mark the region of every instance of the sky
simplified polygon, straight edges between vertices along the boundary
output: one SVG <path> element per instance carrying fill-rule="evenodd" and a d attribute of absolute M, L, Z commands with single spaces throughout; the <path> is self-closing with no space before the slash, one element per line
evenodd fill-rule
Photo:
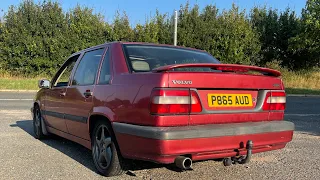
<path fill-rule="evenodd" d="M 153 15 L 157 9 L 162 13 L 166 13 L 173 14 L 174 10 L 178 10 L 181 4 L 185 4 L 187 0 L 54 0 L 60 3 L 65 11 L 79 4 L 93 8 L 95 12 L 99 12 L 104 15 L 107 22 L 112 22 L 116 11 L 125 11 L 129 18 L 132 24 L 144 23 L 147 16 Z M 249 10 L 255 6 L 265 6 L 280 10 L 283 10 L 287 7 L 289 7 L 294 10 L 295 10 L 298 15 L 300 14 L 301 10 L 305 6 L 306 0 L 189 0 L 190 5 L 198 4 L 200 7 L 200 9 L 207 5 L 212 4 L 216 5 L 220 9 L 230 9 L 233 3 L 237 4 L 241 9 L 245 9 Z M 7 10 L 10 5 L 17 5 L 23 0 L 0 0 L 0 17 L 2 17 Z M 39 0 L 35 0 L 35 2 L 39 2 Z"/>

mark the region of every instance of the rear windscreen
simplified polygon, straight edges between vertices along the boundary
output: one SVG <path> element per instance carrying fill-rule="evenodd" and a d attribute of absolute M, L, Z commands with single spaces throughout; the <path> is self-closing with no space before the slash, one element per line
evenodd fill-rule
<path fill-rule="evenodd" d="M 155 68 L 168 65 L 179 64 L 206 63 L 220 64 L 220 62 L 208 53 L 200 51 L 181 48 L 169 47 L 163 46 L 143 45 L 139 45 L 129 44 L 127 45 L 123 45 L 124 50 L 126 57 L 129 66 L 133 72 L 146 72 L 150 71 Z M 200 68 L 183 68 L 175 69 L 175 71 L 214 71 L 209 68 Z"/>

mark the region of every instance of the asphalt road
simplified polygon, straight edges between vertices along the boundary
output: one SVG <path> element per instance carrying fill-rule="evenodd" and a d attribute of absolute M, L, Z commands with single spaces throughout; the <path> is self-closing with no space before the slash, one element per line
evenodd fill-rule
<path fill-rule="evenodd" d="M 5 92 L 7 91 L 1 92 L 0 90 L 0 110 L 23 110 L 30 109 L 32 105 L 32 101 L 35 95 L 35 92 Z"/>
<path fill-rule="evenodd" d="M 320 157 L 319 153 L 320 145 L 320 97 L 288 97 L 285 119 L 295 123 L 296 129 L 293 141 L 288 144 L 286 148 L 280 150 L 262 153 L 253 155 L 252 162 L 245 165 L 236 165 L 228 167 L 224 167 L 221 162 L 211 160 L 193 163 L 193 171 L 178 172 L 174 166 L 164 166 L 146 162 L 138 161 L 132 161 L 131 169 L 128 173 L 119 177 L 105 179 L 247 179 L 318 179 L 320 175 Z M 91 152 L 83 147 L 70 141 L 57 137 L 53 137 L 49 139 L 41 141 L 34 139 L 30 111 L 31 106 L 34 93 L 22 92 L 0 92 L 0 179 L 101 179 L 105 178 L 96 173 L 91 157 Z"/>

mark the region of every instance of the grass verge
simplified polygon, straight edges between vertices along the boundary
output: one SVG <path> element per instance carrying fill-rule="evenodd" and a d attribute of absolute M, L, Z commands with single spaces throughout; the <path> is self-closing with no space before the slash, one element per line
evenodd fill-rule
<path fill-rule="evenodd" d="M 279 69 L 282 73 L 282 78 L 283 78 L 286 89 L 287 94 L 305 94 L 320 95 L 320 71 L 305 71 L 295 72 L 289 71 L 285 69 Z M 0 90 L 38 90 L 38 88 L 37 84 L 39 79 L 41 79 L 40 77 L 36 78 L 28 78 L 10 77 L 6 77 L 0 78 Z"/>
<path fill-rule="evenodd" d="M 283 73 L 282 71 L 283 80 L 286 88 L 297 89 L 297 92 L 301 92 L 303 91 L 310 92 L 320 90 L 320 71 L 316 71 L 310 72 L 306 71 L 296 72 L 284 71 Z"/>
<path fill-rule="evenodd" d="M 38 79 L 34 78 L 0 78 L 0 89 L 3 90 L 38 90 Z"/>
<path fill-rule="evenodd" d="M 303 94 L 320 95 L 320 72 L 315 71 L 313 72 L 283 72 L 283 78 L 286 89 L 287 94 Z"/>
<path fill-rule="evenodd" d="M 289 94 L 301 94 L 305 95 L 303 94 L 310 95 L 320 95 L 320 89 L 317 90 L 307 89 L 291 88 L 286 88 L 286 93 Z"/>

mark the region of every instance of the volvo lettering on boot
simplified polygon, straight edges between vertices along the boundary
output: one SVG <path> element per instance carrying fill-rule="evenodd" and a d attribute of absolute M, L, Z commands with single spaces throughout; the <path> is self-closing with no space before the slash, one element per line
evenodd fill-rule
<path fill-rule="evenodd" d="M 191 85 L 192 83 L 192 81 L 188 80 L 173 80 L 171 81 L 175 84 L 187 85 Z"/>

